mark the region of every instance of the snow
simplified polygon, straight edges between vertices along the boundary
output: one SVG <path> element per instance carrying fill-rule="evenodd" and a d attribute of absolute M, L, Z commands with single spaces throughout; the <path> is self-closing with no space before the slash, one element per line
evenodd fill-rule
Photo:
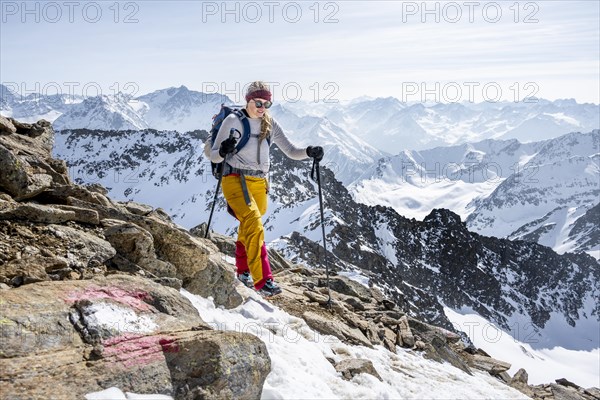
<path fill-rule="evenodd" d="M 127 309 L 111 303 L 98 302 L 86 307 L 86 313 L 84 317 L 88 326 L 97 326 L 105 329 L 114 330 L 120 333 L 150 333 L 154 332 L 157 326 L 151 318 L 147 316 L 140 316 L 131 309 Z"/>
<path fill-rule="evenodd" d="M 338 275 L 344 276 L 367 287 L 369 287 L 369 278 L 364 275 L 360 272 L 355 270 L 351 270 L 349 271 L 340 271 L 339 270 Z"/>
<path fill-rule="evenodd" d="M 398 354 L 392 353 L 379 345 L 372 349 L 344 344 L 334 337 L 322 335 L 310 329 L 304 321 L 288 314 L 248 289 L 246 302 L 231 311 L 215 307 L 212 300 L 199 297 L 182 289 L 181 293 L 188 298 L 198 310 L 203 320 L 218 329 L 250 333 L 262 339 L 266 345 L 272 362 L 272 370 L 266 379 L 262 395 L 262 399 L 340 399 L 344 398 L 363 399 L 379 398 L 384 399 L 402 398 L 409 399 L 436 398 L 475 399 L 488 398 L 523 399 L 527 397 L 487 374 L 478 372 L 471 376 L 449 365 L 427 360 L 420 353 L 398 348 Z M 336 371 L 326 357 L 339 361 L 345 358 L 359 358 L 371 360 L 384 381 L 367 374 L 358 375 L 348 382 Z"/>
<path fill-rule="evenodd" d="M 240 288 L 246 299 L 243 304 L 231 310 L 215 306 L 213 300 L 194 295 L 182 289 L 181 294 L 191 301 L 204 321 L 215 329 L 248 333 L 257 336 L 266 344 L 271 360 L 271 370 L 263 386 L 262 399 L 371 399 L 375 398 L 382 399 L 479 399 L 486 398 L 523 399 L 527 397 L 486 373 L 475 371 L 471 376 L 446 363 L 440 363 L 425 359 L 421 353 L 397 347 L 397 355 L 380 346 L 372 348 L 348 345 L 331 336 L 323 335 L 313 330 L 301 319 L 289 314 L 265 300 L 250 289 Z M 370 360 L 381 377 L 382 381 L 369 374 L 359 374 L 347 382 L 334 368 L 328 358 L 338 361 L 348 358 L 357 358 Z M 86 400 L 165 400 L 173 398 L 164 395 L 124 393 L 118 388 L 113 387 L 99 392 L 89 393 L 85 396 Z M 125 315 L 116 318 L 126 319 Z"/>
<path fill-rule="evenodd" d="M 500 329 L 471 310 L 462 310 L 458 312 L 449 308 L 444 308 L 445 313 L 456 328 L 465 332 L 475 345 L 494 357 L 512 364 L 509 374 L 513 375 L 518 369 L 523 368 L 527 371 L 529 378 L 529 384 L 537 384 L 550 383 L 559 378 L 565 378 L 585 388 L 594 387 L 600 387 L 600 347 L 587 351 L 579 350 L 571 350 L 559 347 L 535 349 L 526 341 L 534 339 L 527 333 L 527 326 L 519 325 L 522 331 L 517 336 L 526 340 L 521 341 L 514 338 L 508 333 Z M 600 328 L 597 322 L 594 330 L 598 332 Z M 595 327 L 591 326 L 589 330 L 593 331 Z"/>
<path fill-rule="evenodd" d="M 112 387 L 105 390 L 86 394 L 85 399 L 88 400 L 173 400 L 173 397 L 165 395 L 155 394 L 140 394 L 132 393 L 128 392 L 124 393 L 119 389 L 115 387 Z"/>

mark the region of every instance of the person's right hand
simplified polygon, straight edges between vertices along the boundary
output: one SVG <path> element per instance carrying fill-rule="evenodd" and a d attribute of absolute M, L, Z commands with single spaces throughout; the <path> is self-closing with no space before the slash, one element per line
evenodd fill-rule
<path fill-rule="evenodd" d="M 219 149 L 219 153 L 221 157 L 225 158 L 227 154 L 232 153 L 235 149 L 236 144 L 236 140 L 233 138 L 226 138 L 221 144 Z"/>

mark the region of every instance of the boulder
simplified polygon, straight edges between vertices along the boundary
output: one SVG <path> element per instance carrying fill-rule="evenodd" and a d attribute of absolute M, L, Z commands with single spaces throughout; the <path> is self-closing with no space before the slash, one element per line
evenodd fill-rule
<path fill-rule="evenodd" d="M 18 157 L 11 151 L 0 143 L 0 170 L 2 170 L 2 174 L 0 174 L 0 190 L 4 191 L 17 200 L 21 200 L 33 197 L 46 190 L 52 185 L 52 177 L 45 174 L 35 173 L 32 166 L 24 159 Z"/>
<path fill-rule="evenodd" d="M 51 224 L 60 224 L 71 221 L 80 222 L 95 225 L 99 224 L 99 217 L 96 211 L 83 208 L 60 205 L 56 205 L 50 206 L 32 203 L 20 203 L 9 206 L 5 206 L 0 209 L 0 220 L 13 220 L 15 219 L 33 222 Z"/>
<path fill-rule="evenodd" d="M 585 394 L 592 397 L 597 400 L 600 400 L 600 389 L 596 387 L 594 387 L 590 388 L 584 389 L 584 394 Z"/>
<path fill-rule="evenodd" d="M 332 320 L 331 317 L 325 317 L 314 312 L 308 311 L 303 314 L 302 317 L 311 328 L 323 334 L 334 336 L 343 341 L 358 345 L 363 345 L 368 347 L 372 347 L 371 343 L 359 329 L 352 328 L 341 322 L 336 320 Z"/>
<path fill-rule="evenodd" d="M 513 376 L 508 383 L 510 386 L 518 390 L 524 394 L 532 398 L 534 397 L 534 392 L 528 384 L 528 374 L 524 368 L 520 368 Z"/>
<path fill-rule="evenodd" d="M 386 327 L 384 329 L 383 339 L 383 343 L 386 348 L 390 351 L 396 353 L 397 334 L 392 330 Z"/>
<path fill-rule="evenodd" d="M 582 388 L 578 385 L 570 381 L 565 378 L 558 378 L 560 379 L 556 379 L 555 382 L 560 385 L 573 388 L 577 390 L 582 390 Z"/>
<path fill-rule="evenodd" d="M 364 311 L 365 307 L 362 301 L 355 297 L 351 296 L 350 296 L 343 300 L 350 305 L 356 310 L 359 311 Z"/>
<path fill-rule="evenodd" d="M 402 316 L 400 319 L 399 329 L 398 334 L 399 338 L 398 342 L 401 343 L 405 347 L 411 348 L 415 346 L 415 339 L 410 327 L 407 316 Z"/>
<path fill-rule="evenodd" d="M 95 235 L 80 229 L 62 225 L 47 225 L 48 232 L 54 235 L 68 246 L 68 250 L 66 257 L 69 261 L 69 267 L 85 268 L 101 265 L 116 255 L 116 251 L 109 242 Z"/>
<path fill-rule="evenodd" d="M 550 384 L 550 389 L 555 400 L 584 400 L 585 398 L 575 389 L 571 387 L 560 385 L 562 384 Z"/>
<path fill-rule="evenodd" d="M 382 345 L 383 341 L 379 334 L 379 328 L 376 324 L 372 322 L 368 322 L 368 326 L 366 332 L 366 336 L 370 342 L 374 345 Z"/>
<path fill-rule="evenodd" d="M 0 115 L 0 135 L 10 135 L 16 133 L 17 131 L 15 127 L 12 122 L 8 119 Z"/>
<path fill-rule="evenodd" d="M 173 266 L 176 272 L 174 277 L 181 280 L 184 288 L 195 294 L 205 297 L 213 297 L 216 305 L 222 305 L 228 308 L 237 307 L 242 301 L 242 297 L 236 292 L 234 275 L 229 265 L 223 262 L 216 246 L 208 240 L 194 237 L 190 233 L 171 222 L 168 217 L 159 209 L 153 211 L 145 216 L 129 213 L 124 207 L 109 207 L 96 203 L 92 203 L 72 197 L 67 197 L 71 205 L 82 207 L 88 207 L 98 212 L 102 224 L 108 228 L 117 225 L 116 220 L 133 224 L 152 235 L 155 255 L 157 259 Z M 157 268 L 151 265 L 150 269 Z"/>
<path fill-rule="evenodd" d="M 50 280 L 50 278 L 46 272 L 46 265 L 55 265 L 55 260 L 48 257 L 38 256 L 32 256 L 9 261 L 0 268 L 0 282 L 14 286 L 18 286 L 25 285 L 29 283 L 40 282 Z"/>
<path fill-rule="evenodd" d="M 151 206 L 131 201 L 127 201 L 129 202 L 121 203 L 127 210 L 133 214 L 140 215 L 144 216 L 149 214 L 155 209 Z"/>
<path fill-rule="evenodd" d="M 447 362 L 470 375 L 472 375 L 469 366 L 464 362 L 462 358 L 451 349 L 444 340 L 438 337 L 434 337 L 430 343 L 425 344 L 425 357 L 440 362 Z"/>
<path fill-rule="evenodd" d="M 462 354 L 467 361 L 468 365 L 475 368 L 486 371 L 492 375 L 497 375 L 510 369 L 512 364 L 499 360 L 495 359 L 491 357 L 478 354 L 470 354 L 466 352 L 462 352 Z"/>
<path fill-rule="evenodd" d="M 383 381 L 381 377 L 378 373 L 370 360 L 362 359 L 344 359 L 335 365 L 336 371 L 340 372 L 345 380 L 351 380 L 355 376 L 359 374 L 364 373 L 374 376 L 381 381 Z"/>
<path fill-rule="evenodd" d="M 207 298 L 212 297 L 216 305 L 221 305 L 228 309 L 236 307 L 243 303 L 243 298 L 236 289 L 238 282 L 234 274 L 230 265 L 224 262 L 218 254 L 213 254 L 208 258 L 207 267 L 197 271 L 196 274 L 184 281 L 184 287 L 190 292 Z"/>
<path fill-rule="evenodd" d="M 177 272 L 175 268 L 172 264 L 157 259 L 154 248 L 154 241 L 151 234 L 137 225 L 125 222 L 121 223 L 116 222 L 104 230 L 105 237 L 113 246 L 116 249 L 117 253 L 132 263 L 136 264 L 146 271 L 157 277 L 175 277 Z"/>
<path fill-rule="evenodd" d="M 304 290 L 303 294 L 307 297 L 310 301 L 319 303 L 319 304 L 324 306 L 327 305 L 328 301 L 328 297 L 310 290 Z"/>
<path fill-rule="evenodd" d="M 215 398 L 231 398 L 258 399 L 265 379 L 270 370 L 270 360 L 263 342 L 251 334 L 213 331 L 203 322 L 190 302 L 177 291 L 142 278 L 122 275 L 113 275 L 108 277 L 82 281 L 41 282 L 3 292 L 2 340 L 0 344 L 0 368 L 3 372 L 3 378 L 0 382 L 0 392 L 7 398 L 83 398 L 86 393 L 99 391 L 114 386 L 126 391 L 141 393 L 165 393 L 178 399 Z"/>
<path fill-rule="evenodd" d="M 356 297 L 365 302 L 370 302 L 371 298 L 371 294 L 369 291 L 369 289 L 357 282 L 353 281 L 348 278 L 341 276 L 337 276 L 335 277 L 330 277 L 329 281 L 331 290 L 344 294 L 348 296 Z M 320 286 L 325 286 L 324 279 L 323 282 Z"/>

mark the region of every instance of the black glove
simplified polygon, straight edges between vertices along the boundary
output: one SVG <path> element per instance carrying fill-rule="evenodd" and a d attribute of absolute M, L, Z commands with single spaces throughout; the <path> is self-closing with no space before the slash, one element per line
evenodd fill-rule
<path fill-rule="evenodd" d="M 225 158 L 227 154 L 232 153 L 235 149 L 236 144 L 236 140 L 233 138 L 226 138 L 221 144 L 219 149 L 219 153 L 221 157 Z"/>
<path fill-rule="evenodd" d="M 306 152 L 308 156 L 313 158 L 318 162 L 319 162 L 323 159 L 324 153 L 323 148 L 320 146 L 308 146 L 306 150 Z"/>

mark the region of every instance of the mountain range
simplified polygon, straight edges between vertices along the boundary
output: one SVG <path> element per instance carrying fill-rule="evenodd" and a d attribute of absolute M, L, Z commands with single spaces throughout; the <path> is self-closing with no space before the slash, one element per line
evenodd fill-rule
<path fill-rule="evenodd" d="M 600 259 L 599 248 L 595 226 L 579 227 L 577 220 L 591 218 L 587 214 L 597 203 L 594 199 L 598 197 L 598 135 L 596 130 L 600 127 L 599 107 L 592 104 L 579 104 L 572 100 L 549 101 L 541 99 L 519 103 L 408 104 L 392 97 L 382 98 L 361 97 L 348 102 L 311 103 L 302 101 L 277 104 L 270 111 L 299 146 L 322 144 L 327 151 L 326 164 L 349 189 L 355 200 L 366 204 L 391 206 L 402 215 L 421 219 L 434 208 L 447 207 L 466 220 L 470 229 L 483 234 L 534 241 L 551 247 L 558 251 L 585 251 Z M 43 117 L 51 121 L 56 131 L 81 128 L 120 131 L 148 129 L 183 132 L 209 128 L 211 118 L 222 103 L 232 103 L 227 96 L 193 91 L 184 86 L 159 90 L 138 97 L 122 94 L 91 97 L 31 94 L 22 97 L 2 84 L 0 88 L 2 114 L 33 121 Z M 572 131 L 591 132 L 557 141 L 552 140 Z M 569 146 L 568 140 L 576 141 L 584 141 L 578 146 Z M 517 213 L 512 208 L 518 203 L 532 207 L 520 207 Z M 553 147 L 564 151 L 551 151 Z"/>

